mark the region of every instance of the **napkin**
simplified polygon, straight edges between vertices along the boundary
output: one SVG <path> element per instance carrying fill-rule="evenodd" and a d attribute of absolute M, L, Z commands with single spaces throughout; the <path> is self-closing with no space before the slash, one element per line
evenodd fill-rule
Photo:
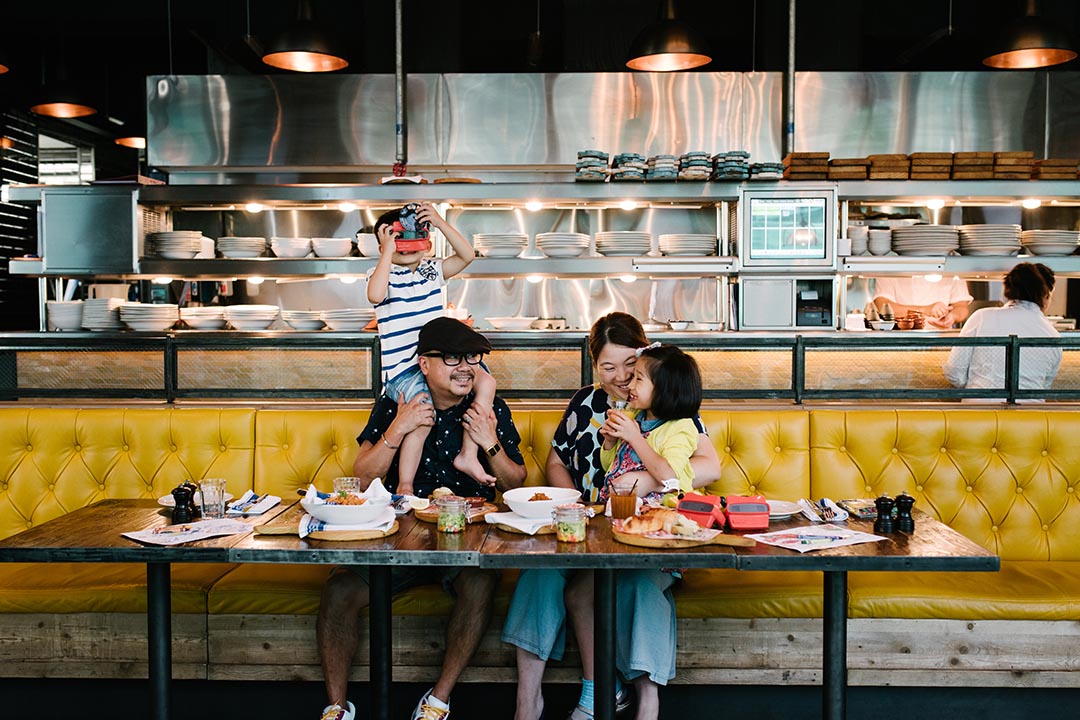
<path fill-rule="evenodd" d="M 298 530 L 299 537 L 304 538 L 312 532 L 327 530 L 379 530 L 384 532 L 390 529 L 396 520 L 396 515 L 392 507 L 388 505 L 380 509 L 379 513 L 368 522 L 355 524 L 337 524 L 331 525 L 315 518 L 309 514 L 305 513 L 300 520 Z"/>
<path fill-rule="evenodd" d="M 359 495 L 375 503 L 373 504 L 388 505 L 391 503 L 393 495 L 385 488 L 380 478 L 375 478 L 371 482 L 366 490 Z M 315 488 L 313 484 L 309 484 L 305 494 L 305 500 L 315 501 L 321 498 L 324 500 L 330 496 L 320 492 Z"/>
<path fill-rule="evenodd" d="M 797 503 L 803 516 L 814 523 L 826 522 L 826 518 L 823 516 L 821 506 L 813 503 L 805 499 L 800 499 Z M 849 513 L 840 507 L 833 501 L 827 498 L 824 498 L 820 501 L 833 512 L 833 516 L 827 520 L 830 522 L 841 522 L 846 521 L 849 517 Z"/>
<path fill-rule="evenodd" d="M 282 498 L 272 495 L 257 496 L 252 490 L 247 490 L 240 498 L 229 505 L 225 515 L 230 516 L 240 516 L 259 515 L 278 505 Z"/>
<path fill-rule="evenodd" d="M 484 516 L 487 523 L 492 524 L 503 524 L 519 530 L 528 535 L 535 535 L 541 528 L 552 525 L 552 518 L 527 518 L 516 513 L 512 512 L 498 512 L 496 513 L 489 513 Z"/>

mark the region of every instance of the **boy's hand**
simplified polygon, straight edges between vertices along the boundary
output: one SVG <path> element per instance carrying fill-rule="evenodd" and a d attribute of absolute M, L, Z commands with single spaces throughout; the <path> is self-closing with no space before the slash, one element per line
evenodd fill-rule
<path fill-rule="evenodd" d="M 395 234 L 390 225 L 381 225 L 378 231 L 378 238 L 381 254 L 393 254 L 396 250 L 395 239 Z"/>
<path fill-rule="evenodd" d="M 431 202 L 420 202 L 416 215 L 419 222 L 428 222 L 431 226 L 441 230 L 446 222 L 443 217 L 439 215 Z"/>

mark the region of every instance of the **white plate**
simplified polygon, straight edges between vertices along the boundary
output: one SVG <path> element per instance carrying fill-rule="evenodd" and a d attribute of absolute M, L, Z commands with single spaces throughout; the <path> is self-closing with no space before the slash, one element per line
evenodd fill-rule
<path fill-rule="evenodd" d="M 787 501 L 770 500 L 766 502 L 769 504 L 769 516 L 771 520 L 780 520 L 789 518 L 799 513 L 800 509 L 797 503 Z"/>
<path fill-rule="evenodd" d="M 174 497 L 170 494 L 158 498 L 158 504 L 165 507 L 174 507 L 175 503 Z M 201 505 L 201 493 L 197 491 L 194 494 L 194 501 L 197 505 Z M 226 504 L 235 497 L 231 494 L 227 492 L 224 495 Z"/>

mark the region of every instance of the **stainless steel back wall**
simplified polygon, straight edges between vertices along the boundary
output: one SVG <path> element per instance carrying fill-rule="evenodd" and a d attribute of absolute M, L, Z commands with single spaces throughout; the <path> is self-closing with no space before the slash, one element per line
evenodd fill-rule
<path fill-rule="evenodd" d="M 780 152 L 780 73 L 600 73 L 596 74 L 409 75 L 409 166 L 416 170 L 462 167 L 478 173 L 528 169 L 566 175 L 580 149 L 595 148 L 611 152 L 678 153 L 693 149 L 750 151 L 754 160 L 777 160 Z M 385 174 L 394 161 L 393 77 L 389 75 L 341 75 L 337 76 L 189 76 L 148 78 L 149 163 L 173 171 L 172 183 L 233 182 L 240 182 L 263 181 L 339 181 L 367 171 Z M 796 147 L 802 150 L 826 150 L 838 157 L 890 152 L 1026 149 L 1065 157 L 1080 153 L 1075 117 L 1080 109 L 1080 73 L 806 73 L 796 75 Z"/>

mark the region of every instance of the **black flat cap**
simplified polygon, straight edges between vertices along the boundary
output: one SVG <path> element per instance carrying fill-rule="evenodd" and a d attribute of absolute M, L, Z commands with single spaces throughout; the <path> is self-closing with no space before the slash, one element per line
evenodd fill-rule
<path fill-rule="evenodd" d="M 438 317 L 426 323 L 419 332 L 417 354 L 422 355 L 435 351 L 450 354 L 491 353 L 492 348 L 488 340 L 481 334 L 475 331 L 457 319 L 446 317 Z"/>

